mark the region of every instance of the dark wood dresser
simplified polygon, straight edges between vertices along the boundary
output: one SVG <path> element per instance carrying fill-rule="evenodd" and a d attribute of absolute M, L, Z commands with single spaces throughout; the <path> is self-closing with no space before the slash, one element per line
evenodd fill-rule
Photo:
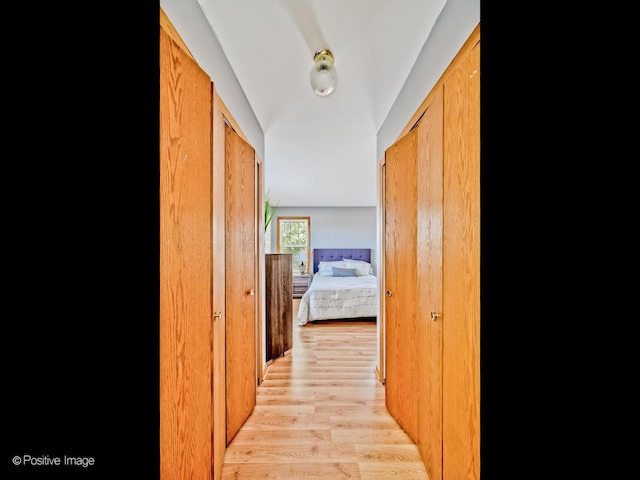
<path fill-rule="evenodd" d="M 293 298 L 292 273 L 292 254 L 265 254 L 265 292 L 266 314 L 266 362 L 276 358 L 292 348 Z"/>

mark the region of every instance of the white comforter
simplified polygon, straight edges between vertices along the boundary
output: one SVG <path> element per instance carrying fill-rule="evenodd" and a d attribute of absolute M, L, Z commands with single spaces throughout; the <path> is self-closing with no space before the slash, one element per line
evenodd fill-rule
<path fill-rule="evenodd" d="M 373 317 L 377 316 L 379 302 L 377 296 L 377 276 L 369 275 L 354 277 L 337 277 L 314 275 L 311 285 L 302 297 L 297 317 L 298 326 L 305 325 L 308 321 L 348 318 Z"/>

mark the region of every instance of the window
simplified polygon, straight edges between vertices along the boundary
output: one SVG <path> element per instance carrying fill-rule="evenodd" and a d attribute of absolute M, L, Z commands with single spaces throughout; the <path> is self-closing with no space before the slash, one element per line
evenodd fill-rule
<path fill-rule="evenodd" d="M 310 217 L 277 217 L 278 230 L 277 231 L 277 251 L 280 253 L 292 253 L 292 272 L 295 274 L 303 274 L 309 272 L 310 247 Z"/>

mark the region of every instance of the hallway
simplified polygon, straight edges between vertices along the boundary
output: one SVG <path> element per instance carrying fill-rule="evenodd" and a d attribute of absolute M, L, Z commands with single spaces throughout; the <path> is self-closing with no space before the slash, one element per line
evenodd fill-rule
<path fill-rule="evenodd" d="M 376 325 L 372 322 L 327 322 L 300 327 L 293 323 L 293 348 L 287 355 L 277 358 L 269 367 L 263 383 L 258 387 L 256 408 L 227 448 L 222 471 L 222 480 L 239 479 L 339 479 L 344 478 L 373 480 L 408 479 L 429 480 L 417 447 L 387 411 L 385 405 L 385 388 L 375 379 L 376 355 Z M 298 311 L 299 300 L 294 300 L 294 317 Z"/>

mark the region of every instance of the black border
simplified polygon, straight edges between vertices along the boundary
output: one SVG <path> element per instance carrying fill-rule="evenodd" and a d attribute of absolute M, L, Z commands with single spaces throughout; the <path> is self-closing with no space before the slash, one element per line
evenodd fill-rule
<path fill-rule="evenodd" d="M 7 478 L 120 476 L 132 470 L 144 472 L 145 478 L 159 478 L 159 105 L 159 4 L 134 2 L 124 12 L 97 5 L 94 12 L 77 6 L 38 7 L 37 12 L 23 12 L 15 18 L 29 18 L 28 34 L 35 49 L 15 50 L 16 67 L 9 94 L 15 101 L 5 112 L 11 121 L 12 134 L 5 136 L 15 154 L 5 169 L 5 245 L 7 273 L 4 363 L 5 422 L 2 468 Z M 26 455 L 36 458 L 68 456 L 94 458 L 95 464 L 88 467 L 13 467 L 12 458 Z"/>

